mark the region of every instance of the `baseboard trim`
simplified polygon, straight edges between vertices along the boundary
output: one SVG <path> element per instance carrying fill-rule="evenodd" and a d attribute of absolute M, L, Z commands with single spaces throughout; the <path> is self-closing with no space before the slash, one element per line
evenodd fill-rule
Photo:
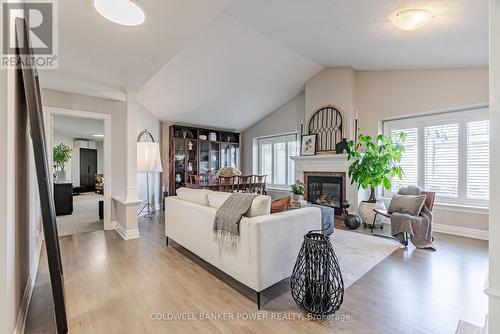
<path fill-rule="evenodd" d="M 25 333 L 25 329 L 28 312 L 30 303 L 36 280 L 41 252 L 43 241 L 42 235 L 40 232 L 36 240 L 35 251 L 35 255 L 34 260 L 30 268 L 30 274 L 27 281 L 20 307 L 16 321 L 16 325 L 13 334 L 21 334 Z"/>
<path fill-rule="evenodd" d="M 133 239 L 140 238 L 140 234 L 138 229 L 134 229 L 130 230 L 125 229 L 122 225 L 115 221 L 112 224 L 114 228 L 120 235 L 124 240 L 129 240 Z"/>
<path fill-rule="evenodd" d="M 433 224 L 433 231 L 436 232 L 454 235 L 471 238 L 483 240 L 489 240 L 489 232 L 485 230 L 481 230 L 475 229 L 456 226 L 441 224 Z"/>

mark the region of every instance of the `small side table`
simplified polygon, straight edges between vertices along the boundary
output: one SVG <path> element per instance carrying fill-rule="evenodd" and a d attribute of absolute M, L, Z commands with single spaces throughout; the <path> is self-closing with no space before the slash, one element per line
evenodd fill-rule
<path fill-rule="evenodd" d="M 372 231 L 376 224 L 380 224 L 380 228 L 383 228 L 383 221 L 381 216 L 379 215 L 375 218 L 376 213 L 375 213 L 374 209 L 386 210 L 385 203 L 380 201 L 375 203 L 365 202 L 367 201 L 362 201 L 359 205 L 358 211 L 361 218 L 363 222 L 363 226 L 366 227 L 367 225 L 372 227 Z"/>

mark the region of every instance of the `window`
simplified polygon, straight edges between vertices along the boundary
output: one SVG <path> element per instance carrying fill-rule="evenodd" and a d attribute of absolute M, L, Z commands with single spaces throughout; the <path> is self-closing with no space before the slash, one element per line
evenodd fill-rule
<path fill-rule="evenodd" d="M 297 155 L 297 136 L 293 134 L 291 135 L 286 135 L 262 138 L 258 138 L 258 174 L 267 174 L 267 182 L 269 186 L 285 188 L 289 187 L 294 181 L 294 164 L 290 157 Z"/>
<path fill-rule="evenodd" d="M 405 175 L 402 180 L 393 177 L 392 188 L 384 195 L 391 196 L 402 185 L 417 185 L 423 190 L 436 192 L 437 201 L 444 203 L 487 205 L 489 196 L 489 129 L 488 110 L 484 109 L 450 112 L 437 115 L 418 117 L 384 122 L 384 133 L 395 138 L 403 131 L 408 135 L 404 143 L 405 149 L 401 163 Z"/>

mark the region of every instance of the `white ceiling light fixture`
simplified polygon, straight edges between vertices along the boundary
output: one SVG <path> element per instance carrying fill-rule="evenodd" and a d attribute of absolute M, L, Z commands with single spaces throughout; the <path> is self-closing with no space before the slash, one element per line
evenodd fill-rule
<path fill-rule="evenodd" d="M 135 1 L 129 0 L 94 0 L 94 6 L 98 13 L 107 19 L 115 23 L 123 25 L 132 26 L 140 25 L 145 21 L 146 17 L 145 12 Z"/>
<path fill-rule="evenodd" d="M 104 134 L 94 134 L 91 136 L 98 138 L 103 138 L 104 136 Z"/>
<path fill-rule="evenodd" d="M 429 11 L 421 9 L 407 9 L 405 10 L 401 10 L 396 12 L 391 16 L 391 20 L 394 25 L 398 28 L 402 30 L 408 31 L 415 30 L 422 27 L 431 22 L 434 17 Z"/>

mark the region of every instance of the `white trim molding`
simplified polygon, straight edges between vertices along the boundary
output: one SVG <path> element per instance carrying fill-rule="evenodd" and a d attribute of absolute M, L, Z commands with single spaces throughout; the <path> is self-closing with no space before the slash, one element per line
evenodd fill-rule
<path fill-rule="evenodd" d="M 435 232 L 442 233 L 459 236 L 476 239 L 485 240 L 489 240 L 489 232 L 486 230 L 482 230 L 463 227 L 443 224 L 433 224 L 433 231 Z"/>
<path fill-rule="evenodd" d="M 36 280 L 41 252 L 41 248 L 43 243 L 42 233 L 39 234 L 36 240 L 35 250 L 34 257 L 33 261 L 30 267 L 30 272 L 25 288 L 23 296 L 18 314 L 16 321 L 16 325 L 13 334 L 21 334 L 25 333 L 25 328 L 29 307 L 35 284 Z"/>
<path fill-rule="evenodd" d="M 491 288 L 489 284 L 489 273 L 488 273 L 485 281 L 485 285 L 483 290 L 486 295 L 490 298 L 494 298 L 495 299 L 500 300 L 500 291 L 499 289 Z"/>
<path fill-rule="evenodd" d="M 131 230 L 126 229 L 120 224 L 118 222 L 114 221 L 113 223 L 113 227 L 117 232 L 124 240 L 128 240 L 140 238 L 140 234 L 138 229 L 129 229 Z"/>

